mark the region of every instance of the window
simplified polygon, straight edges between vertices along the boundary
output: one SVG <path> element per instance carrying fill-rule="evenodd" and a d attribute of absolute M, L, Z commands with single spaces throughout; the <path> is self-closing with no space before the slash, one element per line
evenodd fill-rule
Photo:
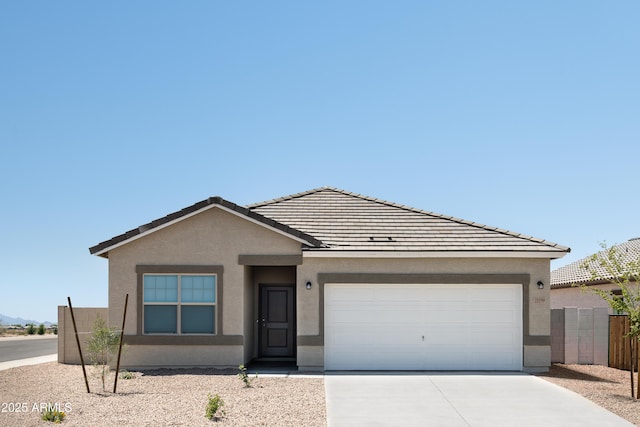
<path fill-rule="evenodd" d="M 143 328 L 144 334 L 215 334 L 216 326 L 215 322 L 216 306 L 216 275 L 182 275 L 160 274 L 144 274 L 143 279 Z"/>

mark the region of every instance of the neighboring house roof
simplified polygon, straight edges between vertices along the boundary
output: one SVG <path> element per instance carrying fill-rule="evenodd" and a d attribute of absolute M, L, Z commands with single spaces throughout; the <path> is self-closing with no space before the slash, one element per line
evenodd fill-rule
<path fill-rule="evenodd" d="M 554 270 L 551 273 L 551 289 L 565 288 L 570 287 L 574 284 L 585 284 L 589 285 L 607 283 L 614 278 L 601 266 L 597 262 L 589 261 L 590 256 L 584 258 Z M 632 261 L 640 259 L 640 238 L 634 238 L 622 244 L 614 245 L 615 250 L 622 256 L 622 262 Z M 583 266 L 585 262 L 589 262 L 589 267 L 594 270 L 601 279 L 597 280 L 593 280 L 591 272 Z M 604 250 L 597 253 L 602 254 Z"/>
<path fill-rule="evenodd" d="M 218 197 L 211 198 L 142 226 L 90 248 L 91 254 L 104 255 L 116 245 L 123 244 L 130 239 L 152 231 L 155 227 L 165 226 L 208 207 L 216 205 L 302 240 L 306 250 L 334 253 L 338 251 L 452 252 L 527 252 L 558 259 L 571 249 L 554 243 L 505 230 L 409 207 L 329 187 L 324 187 L 243 207 L 241 207 Z"/>

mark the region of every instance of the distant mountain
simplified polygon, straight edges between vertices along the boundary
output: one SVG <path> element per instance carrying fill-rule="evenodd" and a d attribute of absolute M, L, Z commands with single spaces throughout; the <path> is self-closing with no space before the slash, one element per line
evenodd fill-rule
<path fill-rule="evenodd" d="M 12 325 L 26 325 L 30 323 L 37 325 L 44 324 L 46 328 L 50 326 L 54 323 L 48 321 L 42 322 L 31 320 L 27 320 L 20 318 L 15 318 L 0 314 L 0 324 L 7 326 Z"/>

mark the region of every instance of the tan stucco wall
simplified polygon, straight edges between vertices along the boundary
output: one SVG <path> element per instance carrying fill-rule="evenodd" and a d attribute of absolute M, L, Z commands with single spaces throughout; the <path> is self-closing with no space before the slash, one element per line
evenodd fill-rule
<path fill-rule="evenodd" d="M 58 306 L 58 362 L 68 364 L 81 364 L 80 356 L 78 349 L 70 308 L 67 306 Z M 73 308 L 73 314 L 78 332 L 78 336 L 85 364 L 90 364 L 86 342 L 92 330 L 95 321 L 99 316 L 108 321 L 108 308 L 83 308 Z"/>
<path fill-rule="evenodd" d="M 604 307 L 608 309 L 609 314 L 613 314 L 613 311 L 605 300 L 598 295 L 587 290 L 583 292 L 580 287 L 570 287 L 566 288 L 555 289 L 551 290 L 551 309 L 568 307 L 589 308 Z M 589 285 L 588 289 L 592 289 L 596 288 L 608 291 L 613 290 L 619 290 L 618 286 L 614 284 Z M 630 282 L 631 287 L 639 285 L 634 282 Z"/>
<path fill-rule="evenodd" d="M 205 367 L 213 365 L 220 368 L 229 367 L 237 367 L 242 363 L 243 353 L 242 346 L 196 346 L 192 345 L 186 346 L 171 345 L 157 346 L 138 345 L 140 346 L 127 345 L 122 356 L 122 363 L 125 368 L 129 369 L 140 368 L 181 367 Z"/>
<path fill-rule="evenodd" d="M 114 319 L 121 319 L 124 305 L 124 295 L 129 292 L 129 305 L 125 330 L 126 335 L 136 335 L 138 306 L 136 265 L 224 265 L 222 327 L 217 334 L 243 336 L 254 327 L 248 325 L 250 318 L 246 309 L 252 304 L 251 279 L 246 277 L 246 267 L 238 263 L 238 254 L 267 255 L 299 255 L 301 244 L 296 241 L 218 208 L 213 208 L 109 251 L 109 318 L 112 325 L 117 326 Z M 176 365 L 199 365 L 201 361 L 198 352 L 189 350 L 172 346 L 162 346 L 163 360 L 173 360 Z M 142 366 L 152 346 L 139 346 L 147 349 L 134 349 L 132 344 L 127 356 L 127 365 Z M 213 351 L 209 360 L 210 365 L 228 365 L 229 355 Z M 246 362 L 243 346 L 238 346 L 233 364 L 237 365 Z"/>
<path fill-rule="evenodd" d="M 483 258 L 461 259 L 442 259 L 434 258 L 412 259 L 357 259 L 315 258 L 305 257 L 303 264 L 297 268 L 297 290 L 298 336 L 312 336 L 320 334 L 320 307 L 318 303 L 320 288 L 317 284 L 319 273 L 439 274 L 530 274 L 529 295 L 528 331 L 522 332 L 531 336 L 550 337 L 549 295 L 550 263 L 548 259 L 513 259 L 507 258 L 495 259 Z M 548 367 L 550 363 L 550 345 L 524 345 L 524 368 Z M 303 349 L 298 348 L 298 365 L 310 369 L 317 368 L 319 362 L 323 361 L 323 346 L 308 346 Z M 311 290 L 305 289 L 304 285 L 308 280 L 314 285 Z M 546 285 L 543 289 L 538 289 L 536 282 L 541 281 Z"/>
<path fill-rule="evenodd" d="M 551 363 L 551 350 L 550 346 L 525 346 L 523 356 L 523 371 L 531 373 L 547 371 Z"/>
<path fill-rule="evenodd" d="M 583 291 L 577 287 L 570 287 L 568 288 L 552 289 L 550 295 L 552 309 L 568 307 L 588 308 L 603 307 L 607 307 L 611 315 L 613 313 L 607 302 L 597 295 L 587 291 Z M 610 284 L 604 284 L 602 285 L 592 286 L 605 290 L 619 289 L 616 285 Z"/>

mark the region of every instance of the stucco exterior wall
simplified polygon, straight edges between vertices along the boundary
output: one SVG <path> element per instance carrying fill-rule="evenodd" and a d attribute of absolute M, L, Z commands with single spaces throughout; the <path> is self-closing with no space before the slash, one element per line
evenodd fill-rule
<path fill-rule="evenodd" d="M 318 284 L 318 275 L 322 273 L 410 274 L 526 274 L 530 276 L 528 287 L 528 315 L 523 327 L 528 329 L 523 334 L 541 338 L 541 344 L 529 345 L 525 343 L 523 351 L 524 358 L 523 365 L 524 369 L 530 371 L 543 370 L 550 366 L 550 351 L 549 338 L 550 332 L 549 299 L 550 264 L 549 259 L 470 258 L 472 259 L 436 258 L 407 259 L 403 258 L 373 259 L 317 258 L 304 257 L 304 262 L 297 270 L 297 284 L 298 336 L 303 343 L 313 340 L 313 336 L 321 335 L 320 312 L 323 308 L 319 304 L 321 288 Z M 307 369 L 320 369 L 319 363 L 323 363 L 323 347 L 319 345 L 298 345 L 298 366 Z M 308 291 L 304 285 L 309 280 L 313 286 Z M 540 280 L 546 285 L 540 290 L 536 284 Z M 305 340 L 305 335 L 311 338 Z"/>
<path fill-rule="evenodd" d="M 218 208 L 213 208 L 109 251 L 109 318 L 112 326 L 117 326 L 114 319 L 121 319 L 124 305 L 125 294 L 129 293 L 129 304 L 125 329 L 125 335 L 136 335 L 138 330 L 138 311 L 141 303 L 137 299 L 137 265 L 190 265 L 223 266 L 224 272 L 221 328 L 217 330 L 218 335 L 245 336 L 251 329 L 246 309 L 251 305 L 253 294 L 247 295 L 251 290 L 251 279 L 246 277 L 248 269 L 239 263 L 238 254 L 267 255 L 300 255 L 301 243 Z M 177 346 L 165 345 L 161 346 L 162 356 L 153 356 L 153 351 L 159 351 L 157 346 L 147 346 L 129 345 L 129 350 L 123 360 L 124 366 L 152 366 L 165 364 L 170 359 L 174 365 L 201 365 L 203 361 L 199 351 L 193 351 L 198 346 Z M 243 344 L 232 350 L 214 351 L 218 346 L 208 352 L 207 365 L 236 365 L 247 362 Z"/>
<path fill-rule="evenodd" d="M 599 296 L 591 292 L 583 291 L 577 287 L 570 287 L 568 288 L 552 289 L 550 295 L 552 309 L 558 309 L 566 307 L 591 308 L 604 307 L 608 309 L 609 314 L 613 314 L 613 312 L 606 301 Z M 601 285 L 594 285 L 593 287 L 609 291 L 610 290 L 619 289 L 616 285 L 610 284 L 605 284 Z"/>

